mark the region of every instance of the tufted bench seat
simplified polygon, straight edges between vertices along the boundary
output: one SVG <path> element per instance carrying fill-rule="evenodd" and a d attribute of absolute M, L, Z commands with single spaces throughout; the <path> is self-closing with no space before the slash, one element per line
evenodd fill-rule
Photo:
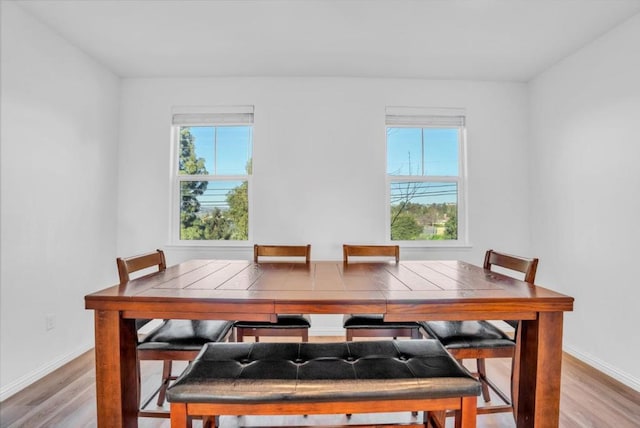
<path fill-rule="evenodd" d="M 204 416 L 205 425 L 220 415 L 284 415 L 337 414 L 413 411 L 425 411 L 425 422 L 422 426 L 427 426 L 428 411 L 456 410 L 456 428 L 475 428 L 477 394 L 481 391 L 479 382 L 464 368 L 435 340 L 389 340 L 330 343 L 209 343 L 166 393 L 171 406 L 171 428 L 187 428 L 191 416 Z"/>

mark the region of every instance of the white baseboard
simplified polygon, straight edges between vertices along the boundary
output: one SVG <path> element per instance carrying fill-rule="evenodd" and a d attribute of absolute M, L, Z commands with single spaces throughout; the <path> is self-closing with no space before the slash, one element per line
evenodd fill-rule
<path fill-rule="evenodd" d="M 93 343 L 87 343 L 64 355 L 53 361 L 46 364 L 11 383 L 0 388 L 0 403 L 15 394 L 47 375 L 78 357 L 94 347 Z"/>
<path fill-rule="evenodd" d="M 594 368 L 627 386 L 639 392 L 640 392 L 640 379 L 635 378 L 626 373 L 623 372 L 601 360 L 578 350 L 570 346 L 564 346 L 564 351 Z"/>

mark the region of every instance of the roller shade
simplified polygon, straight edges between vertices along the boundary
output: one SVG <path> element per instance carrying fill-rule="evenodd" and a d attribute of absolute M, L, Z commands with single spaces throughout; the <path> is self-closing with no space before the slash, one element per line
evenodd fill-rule
<path fill-rule="evenodd" d="M 254 106 L 220 106 L 218 107 L 178 107 L 173 109 L 172 114 L 172 124 L 178 126 L 190 126 L 220 124 L 249 125 L 254 123 Z"/>
<path fill-rule="evenodd" d="M 465 127 L 465 116 L 464 109 L 405 107 L 387 107 L 386 110 L 385 122 L 387 126 L 423 126 L 446 127 Z"/>

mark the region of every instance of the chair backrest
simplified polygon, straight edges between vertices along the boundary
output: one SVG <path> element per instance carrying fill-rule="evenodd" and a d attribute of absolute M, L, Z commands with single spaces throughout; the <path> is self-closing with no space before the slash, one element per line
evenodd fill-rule
<path fill-rule="evenodd" d="M 390 257 L 394 258 L 397 264 L 399 261 L 399 245 L 353 245 L 343 244 L 343 259 L 344 263 L 348 263 L 350 257 Z"/>
<path fill-rule="evenodd" d="M 526 258 L 502 253 L 492 250 L 488 250 L 485 255 L 484 268 L 491 270 L 493 266 L 497 266 L 514 271 L 516 271 L 524 274 L 524 281 L 533 284 L 535 280 L 538 262 L 538 258 Z"/>
<path fill-rule="evenodd" d="M 254 262 L 258 262 L 259 257 L 304 257 L 307 264 L 310 262 L 311 245 L 303 245 L 299 246 L 287 245 L 256 245 L 254 247 Z"/>
<path fill-rule="evenodd" d="M 157 266 L 159 272 L 166 270 L 166 262 L 164 252 L 159 249 L 153 252 L 126 258 L 116 258 L 120 280 L 120 284 L 126 284 L 130 279 L 130 274 L 141 270 Z"/>

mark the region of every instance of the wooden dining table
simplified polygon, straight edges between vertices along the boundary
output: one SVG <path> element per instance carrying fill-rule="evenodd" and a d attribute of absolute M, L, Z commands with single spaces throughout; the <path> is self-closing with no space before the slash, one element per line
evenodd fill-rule
<path fill-rule="evenodd" d="M 562 349 L 563 312 L 573 310 L 573 298 L 540 286 L 534 285 L 461 261 L 402 261 L 398 263 L 363 262 L 345 264 L 333 261 L 302 263 L 255 263 L 250 261 L 190 260 L 121 285 L 113 286 L 85 296 L 85 308 L 95 311 L 95 343 L 98 428 L 138 427 L 136 341 L 135 319 L 210 319 L 276 321 L 277 314 L 382 314 L 389 321 L 466 320 L 521 320 L 517 392 L 516 427 L 558 427 Z"/>

